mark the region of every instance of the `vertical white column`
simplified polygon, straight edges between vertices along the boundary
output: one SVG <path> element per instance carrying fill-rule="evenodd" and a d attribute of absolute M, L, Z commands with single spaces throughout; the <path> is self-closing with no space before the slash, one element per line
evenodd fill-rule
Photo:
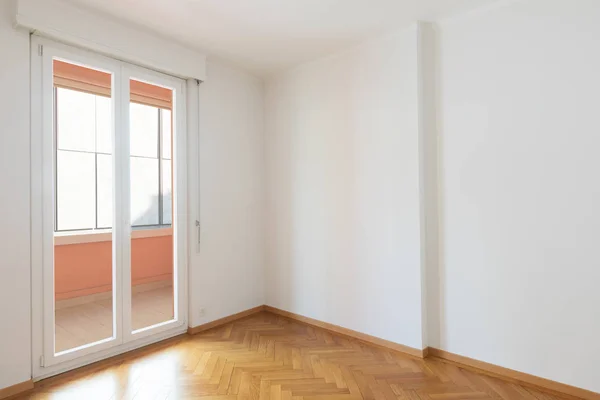
<path fill-rule="evenodd" d="M 201 83 L 194 79 L 188 79 L 186 83 L 187 95 L 186 103 L 187 109 L 187 195 L 188 202 L 187 204 L 188 212 L 188 284 L 188 326 L 194 326 L 194 317 L 192 316 L 196 315 L 197 293 L 190 289 L 190 285 L 197 279 L 197 271 L 194 267 L 196 255 L 200 250 L 200 246 L 202 222 L 200 213 L 199 156 L 199 92 Z"/>
<path fill-rule="evenodd" d="M 421 279 L 423 348 L 430 346 L 439 347 L 440 308 L 439 277 L 439 240 L 438 157 L 438 143 L 439 137 L 437 120 L 438 98 L 437 82 L 438 68 L 438 34 L 436 26 L 432 23 L 419 21 L 417 38 L 418 42 L 418 71 L 419 153 L 421 250 Z"/>

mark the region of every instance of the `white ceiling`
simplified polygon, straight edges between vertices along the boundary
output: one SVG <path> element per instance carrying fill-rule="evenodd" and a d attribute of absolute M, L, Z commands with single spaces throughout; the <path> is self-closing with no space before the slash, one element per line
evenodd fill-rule
<path fill-rule="evenodd" d="M 491 0 L 68 0 L 71 2 L 146 28 L 194 48 L 233 62 L 259 75 L 264 75 L 291 67 L 350 46 L 373 36 L 405 26 L 416 20 L 429 20 L 495 1 Z"/>

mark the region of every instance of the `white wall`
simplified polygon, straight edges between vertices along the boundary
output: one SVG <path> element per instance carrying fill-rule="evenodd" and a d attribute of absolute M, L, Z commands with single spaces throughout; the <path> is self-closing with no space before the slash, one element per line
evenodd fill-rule
<path fill-rule="evenodd" d="M 268 81 L 266 85 L 267 226 L 267 304 L 279 308 L 416 348 L 422 349 L 421 312 L 419 186 L 417 83 L 417 33 L 414 27 L 365 44 L 350 51 L 310 63 Z"/>
<path fill-rule="evenodd" d="M 600 148 L 600 73 L 600 3 L 596 0 L 524 0 L 508 3 L 449 22 L 442 29 L 441 146 L 441 316 L 439 344 L 445 350 L 535 375 L 600 392 L 600 374 L 597 363 L 600 358 L 600 255 L 598 241 L 600 229 L 600 158 L 597 153 Z"/>
<path fill-rule="evenodd" d="M 9 1 L 0 1 L 0 87 L 3 94 L 0 98 L 0 181 L 2 189 L 0 196 L 0 210 L 2 210 L 2 221 L 0 228 L 0 317 L 0 389 L 30 379 L 31 366 L 30 306 L 30 192 L 29 175 L 30 171 L 29 98 L 29 36 L 27 32 L 12 29 L 13 3 Z"/>
<path fill-rule="evenodd" d="M 251 75 L 222 63 L 209 59 L 207 66 L 207 80 L 200 85 L 200 124 L 199 153 L 201 242 L 199 253 L 193 253 L 191 261 L 190 325 L 195 326 L 264 304 L 264 201 L 263 82 Z M 200 316 L 201 307 L 206 311 Z"/>

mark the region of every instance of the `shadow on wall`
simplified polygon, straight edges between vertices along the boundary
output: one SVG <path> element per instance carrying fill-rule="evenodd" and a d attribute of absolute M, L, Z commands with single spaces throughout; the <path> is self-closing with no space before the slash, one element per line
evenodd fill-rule
<path fill-rule="evenodd" d="M 336 138 L 337 153 L 333 163 L 331 154 L 322 151 L 329 137 L 318 141 L 295 137 L 292 132 L 278 131 L 276 156 L 271 162 L 275 191 L 269 195 L 274 213 L 270 213 L 269 232 L 271 270 L 269 275 L 273 279 L 269 289 L 273 294 L 268 304 L 279 308 L 336 324 L 351 320 L 350 325 L 361 318 L 367 316 L 370 312 L 355 294 L 360 292 L 361 275 L 367 274 L 355 260 L 356 248 L 361 245 L 353 227 L 356 222 L 355 204 L 349 198 L 353 199 L 358 191 L 356 183 L 351 177 L 356 151 L 356 139 Z M 314 117 L 308 113 L 295 116 L 307 123 L 314 122 Z M 330 282 L 343 282 L 343 290 L 331 291 Z M 296 148 L 299 139 L 307 152 L 299 155 Z M 283 108 L 274 112 L 285 114 L 292 110 Z M 341 135 L 342 129 L 333 131 L 332 135 Z M 307 296 L 306 288 L 310 288 L 312 295 Z M 276 108 L 284 106 L 272 104 Z M 347 279 L 348 275 L 357 279 Z"/>

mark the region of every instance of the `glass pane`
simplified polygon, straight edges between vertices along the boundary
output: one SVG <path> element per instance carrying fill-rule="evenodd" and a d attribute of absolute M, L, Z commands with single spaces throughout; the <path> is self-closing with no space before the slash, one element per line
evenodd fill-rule
<path fill-rule="evenodd" d="M 58 88 L 55 102 L 56 128 L 55 156 L 56 160 L 55 188 L 56 194 L 56 229 L 54 238 L 55 353 L 61 353 L 93 344 L 114 337 L 112 232 L 95 230 L 100 226 L 110 227 L 112 220 L 112 163 L 110 155 L 97 154 L 95 149 L 112 150 L 112 122 L 110 93 L 112 76 L 104 72 L 61 61 L 54 60 L 54 85 L 66 86 L 70 89 Z"/>
<path fill-rule="evenodd" d="M 112 165 L 112 155 L 98 154 L 97 157 L 97 227 L 101 229 L 106 228 L 111 228 L 113 220 L 112 204 L 113 200 L 113 188 Z"/>
<path fill-rule="evenodd" d="M 135 103 L 131 103 L 130 108 L 130 121 L 131 155 L 134 156 L 158 158 L 158 141 L 159 123 L 158 108 Z"/>
<path fill-rule="evenodd" d="M 170 153 L 170 122 L 165 122 L 165 113 L 169 121 L 171 112 L 166 113 L 157 108 L 131 103 L 131 197 L 132 225 L 138 225 L 134 230 L 131 241 L 132 327 L 133 332 L 174 319 L 173 270 L 173 236 L 171 227 L 160 226 L 160 217 L 159 212 L 163 214 L 163 224 L 170 223 L 171 193 L 170 160 L 164 161 L 158 157 Z M 130 89 L 132 98 L 159 99 L 170 102 L 172 95 L 170 90 L 139 81 L 131 81 Z M 143 228 L 139 225 L 155 225 L 149 228 Z M 169 131 L 164 133 L 165 125 L 169 125 Z M 168 208 L 168 216 L 163 213 Z M 167 136 L 168 145 L 164 142 Z M 167 145 L 169 150 L 164 150 Z"/>
<path fill-rule="evenodd" d="M 162 139 L 162 159 L 171 159 L 172 157 L 171 151 L 172 139 L 171 129 L 172 123 L 171 116 L 172 114 L 170 110 L 161 109 L 161 117 Z"/>
<path fill-rule="evenodd" d="M 131 222 L 132 226 L 154 225 L 158 225 L 159 221 L 159 182 L 158 159 L 152 159 L 136 157 L 131 157 Z"/>
<path fill-rule="evenodd" d="M 56 194 L 57 230 L 61 231 L 91 229 L 95 228 L 95 155 L 91 153 L 57 150 Z"/>
<path fill-rule="evenodd" d="M 112 127 L 111 110 L 111 98 L 100 96 L 95 96 L 96 104 L 96 151 L 99 153 L 112 154 L 112 132 L 111 125 Z"/>
<path fill-rule="evenodd" d="M 96 121 L 95 112 L 95 96 L 89 93 L 61 88 L 56 88 L 56 118 L 57 130 L 60 134 L 58 137 L 58 149 L 65 150 L 74 150 L 91 152 L 95 152 L 95 125 Z"/>
<path fill-rule="evenodd" d="M 172 183 L 171 185 L 172 175 L 171 160 L 162 160 L 162 188 L 163 186 L 162 195 L 163 219 L 163 224 L 167 224 L 167 225 L 172 223 Z"/>

